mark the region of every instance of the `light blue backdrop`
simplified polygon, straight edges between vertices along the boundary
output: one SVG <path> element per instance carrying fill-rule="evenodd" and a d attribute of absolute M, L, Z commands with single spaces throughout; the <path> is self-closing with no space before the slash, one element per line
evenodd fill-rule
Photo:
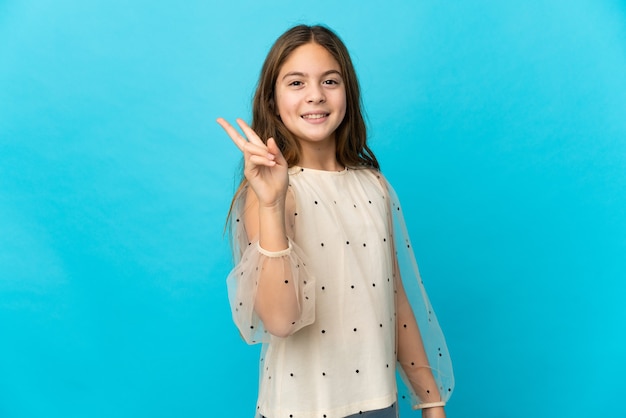
<path fill-rule="evenodd" d="M 249 117 L 251 96 L 264 55 L 275 38 L 292 24 L 324 22 L 336 30 L 350 47 L 361 80 L 374 150 L 403 202 L 424 280 L 447 336 L 456 369 L 457 388 L 448 407 L 448 417 L 623 417 L 626 332 L 626 217 L 626 5 L 618 0 L 550 0 L 538 2 L 466 1 L 389 1 L 368 5 L 361 1 L 274 2 L 132 1 L 0 1 L 0 417 L 250 417 L 255 405 L 257 348 L 244 345 L 231 323 L 224 281 L 230 265 L 227 241 L 222 239 L 223 222 L 236 179 L 239 153 L 214 122 L 215 117 Z"/>

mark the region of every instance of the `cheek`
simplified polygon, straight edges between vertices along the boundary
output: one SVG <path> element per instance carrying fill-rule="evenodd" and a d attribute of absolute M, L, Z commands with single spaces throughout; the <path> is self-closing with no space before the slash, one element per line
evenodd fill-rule
<path fill-rule="evenodd" d="M 284 116 L 290 112 L 293 107 L 293 101 L 291 97 L 287 94 L 278 93 L 275 98 L 276 106 L 276 111 L 277 115 L 282 116 L 280 115 Z"/>

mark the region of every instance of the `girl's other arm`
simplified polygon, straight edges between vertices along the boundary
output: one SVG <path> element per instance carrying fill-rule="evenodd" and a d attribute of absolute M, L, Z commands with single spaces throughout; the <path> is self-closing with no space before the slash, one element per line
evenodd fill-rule
<path fill-rule="evenodd" d="M 446 418 L 439 390 L 430 368 L 417 322 L 407 297 L 401 280 L 397 273 L 396 278 L 396 285 L 397 293 L 396 297 L 398 350 L 397 354 L 399 362 L 410 382 L 413 389 L 421 401 L 420 407 L 424 409 L 421 416 L 431 418 Z"/>

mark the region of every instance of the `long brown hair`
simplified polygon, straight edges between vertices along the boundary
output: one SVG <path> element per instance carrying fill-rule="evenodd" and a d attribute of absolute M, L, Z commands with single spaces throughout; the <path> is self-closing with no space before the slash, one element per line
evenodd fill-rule
<path fill-rule="evenodd" d="M 374 154 L 367 144 L 367 130 L 363 115 L 359 84 L 353 64 L 345 44 L 334 32 L 323 26 L 298 25 L 288 30 L 279 37 L 270 50 L 263 65 L 253 101 L 251 127 L 265 143 L 269 137 L 273 137 L 290 167 L 298 163 L 301 156 L 301 147 L 297 139 L 286 127 L 277 113 L 275 101 L 275 86 L 281 68 L 285 61 L 296 48 L 309 43 L 315 43 L 325 48 L 339 64 L 345 87 L 346 99 L 346 115 L 336 131 L 336 158 L 341 165 L 354 168 L 365 167 L 379 169 L 379 164 Z M 231 204 L 229 216 L 235 201 L 247 183 L 244 176 Z"/>

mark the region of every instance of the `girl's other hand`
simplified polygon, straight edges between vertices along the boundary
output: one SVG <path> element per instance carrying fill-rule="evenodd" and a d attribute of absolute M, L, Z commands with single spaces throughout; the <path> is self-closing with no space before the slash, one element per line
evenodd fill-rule
<path fill-rule="evenodd" d="M 262 206 L 275 206 L 284 203 L 288 185 L 287 163 L 273 138 L 269 138 L 266 145 L 243 119 L 237 119 L 237 123 L 244 133 L 245 137 L 240 134 L 236 129 L 223 118 L 218 118 L 217 122 L 226 132 L 238 148 L 242 151 L 244 158 L 244 174 Z"/>

